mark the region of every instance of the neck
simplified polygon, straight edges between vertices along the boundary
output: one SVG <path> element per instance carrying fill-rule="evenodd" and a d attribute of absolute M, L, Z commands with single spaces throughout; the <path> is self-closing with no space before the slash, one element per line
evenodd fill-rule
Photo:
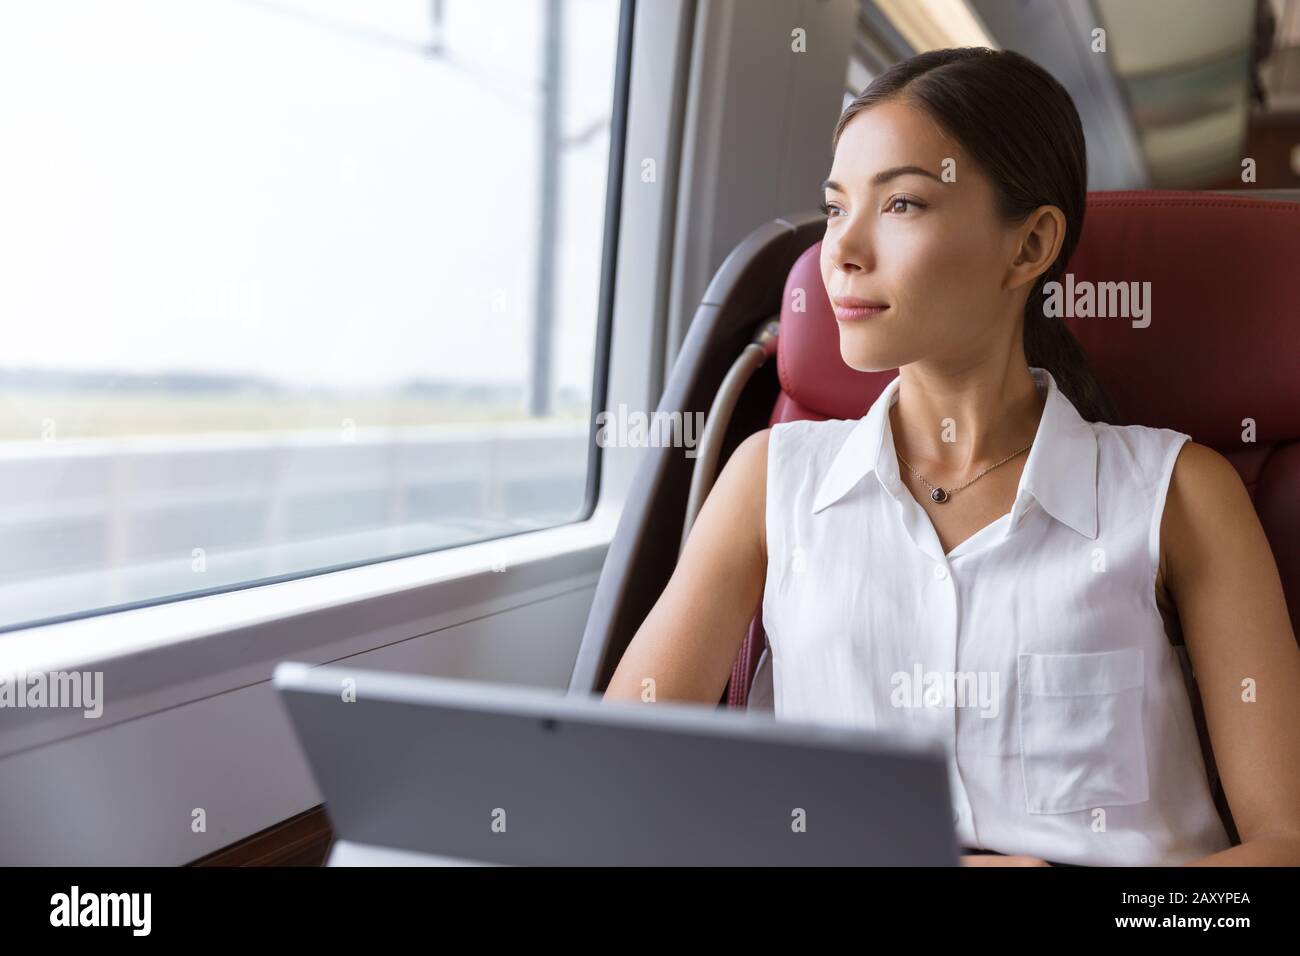
<path fill-rule="evenodd" d="M 949 479 L 977 471 L 1024 448 L 1034 440 L 1045 402 L 1026 363 L 991 370 L 987 365 L 958 371 L 938 370 L 915 363 L 901 367 L 897 400 L 890 410 L 890 421 L 895 447 L 907 462 L 923 474 L 935 473 Z"/>

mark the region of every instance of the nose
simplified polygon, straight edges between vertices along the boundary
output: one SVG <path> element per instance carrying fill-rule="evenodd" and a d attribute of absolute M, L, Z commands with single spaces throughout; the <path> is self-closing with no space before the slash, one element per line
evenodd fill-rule
<path fill-rule="evenodd" d="M 822 243 L 826 246 L 829 260 L 836 271 L 849 275 L 869 271 L 874 265 L 870 243 L 861 228 L 853 228 L 847 223 L 842 223 L 832 236 L 829 231 Z"/>

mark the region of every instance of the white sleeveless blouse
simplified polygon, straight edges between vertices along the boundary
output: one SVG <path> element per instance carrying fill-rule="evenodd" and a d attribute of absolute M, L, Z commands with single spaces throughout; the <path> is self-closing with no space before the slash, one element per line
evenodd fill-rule
<path fill-rule="evenodd" d="M 1155 602 L 1160 522 L 1176 455 L 1188 435 L 1167 429 L 1085 422 L 1045 369 L 1031 369 L 1046 404 L 1010 511 L 945 554 L 930 520 L 901 481 L 887 412 L 899 393 L 896 377 L 860 421 L 790 422 L 771 428 L 767 477 L 767 572 L 762 608 L 768 646 L 755 683 L 753 707 L 764 707 L 765 681 L 770 681 L 770 705 L 779 719 L 832 723 L 941 741 L 947 747 L 958 844 L 1082 865 L 1175 865 L 1231 846 L 1211 795 L 1182 670 Z"/>

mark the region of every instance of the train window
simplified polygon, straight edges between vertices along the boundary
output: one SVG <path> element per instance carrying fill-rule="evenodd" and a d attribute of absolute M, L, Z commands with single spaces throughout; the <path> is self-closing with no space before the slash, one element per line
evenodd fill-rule
<path fill-rule="evenodd" d="M 589 512 L 590 430 L 620 9 L 617 0 L 220 0 L 41 0 L 0 12 L 0 321 L 0 629 L 230 589 L 463 544 L 581 519 Z"/>

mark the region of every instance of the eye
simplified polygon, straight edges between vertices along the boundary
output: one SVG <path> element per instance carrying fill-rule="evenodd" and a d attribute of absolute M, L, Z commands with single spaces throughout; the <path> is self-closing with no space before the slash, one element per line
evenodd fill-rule
<path fill-rule="evenodd" d="M 839 216 L 832 214 L 837 214 L 843 211 L 840 207 L 823 201 L 820 205 L 820 208 L 824 216 L 828 218 L 835 218 Z"/>
<path fill-rule="evenodd" d="M 891 197 L 886 204 L 885 211 L 893 214 L 900 215 L 905 214 L 910 206 L 918 209 L 925 208 L 925 204 L 913 198 L 902 195 Z"/>

